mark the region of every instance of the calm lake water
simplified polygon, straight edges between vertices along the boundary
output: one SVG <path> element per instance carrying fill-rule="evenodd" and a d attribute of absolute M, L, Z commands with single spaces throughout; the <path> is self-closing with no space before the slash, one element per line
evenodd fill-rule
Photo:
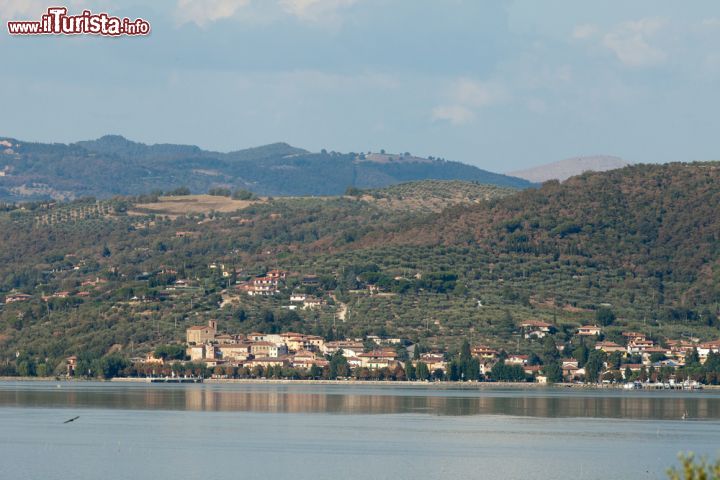
<path fill-rule="evenodd" d="M 0 479 L 197 479 L 204 478 L 391 479 L 469 478 L 486 479 L 642 479 L 665 478 L 665 469 L 675 464 L 678 451 L 692 451 L 714 457 L 720 454 L 720 392 L 634 392 L 563 389 L 526 389 L 444 390 L 403 387 L 238 384 L 172 385 L 42 382 L 0 382 Z M 67 425 L 62 422 L 77 415 L 81 418 Z M 685 411 L 690 419 L 680 420 Z"/>

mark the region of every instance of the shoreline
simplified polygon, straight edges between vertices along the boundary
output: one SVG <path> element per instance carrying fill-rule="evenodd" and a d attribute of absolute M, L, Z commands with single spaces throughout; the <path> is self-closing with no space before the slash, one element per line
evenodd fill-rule
<path fill-rule="evenodd" d="M 322 380 L 258 379 L 215 379 L 209 378 L 200 383 L 172 383 L 176 385 L 196 385 L 200 384 L 221 385 L 300 385 L 341 386 L 360 387 L 365 386 L 395 388 L 423 388 L 431 390 L 464 390 L 507 389 L 530 390 L 544 389 L 561 390 L 567 389 L 604 390 L 624 390 L 623 384 L 588 384 L 566 383 L 549 384 L 508 382 L 453 382 L 449 381 L 431 382 L 416 381 L 348 380 Z M 151 384 L 160 385 L 164 382 L 151 382 L 151 378 L 139 377 L 118 377 L 107 380 L 103 379 L 82 379 L 55 377 L 0 377 L 0 384 L 12 382 L 25 382 L 30 383 L 39 382 L 79 383 L 97 382 L 115 384 Z M 690 391 L 692 390 L 643 388 L 633 391 Z M 720 385 L 703 385 L 703 390 L 720 390 Z"/>
<path fill-rule="evenodd" d="M 349 380 L 295 380 L 273 379 L 207 379 L 203 383 L 214 384 L 264 384 L 287 385 L 297 384 L 306 385 L 320 385 L 359 386 L 387 387 L 404 388 L 445 389 L 468 390 L 493 389 L 548 389 L 568 387 L 584 387 L 583 385 L 561 384 L 484 382 L 458 382 L 444 381 L 434 382 L 412 381 L 392 381 L 370 380 L 365 381 Z M 598 388 L 596 385 L 591 388 Z"/>
<path fill-rule="evenodd" d="M 220 379 L 206 378 L 200 383 L 173 383 L 173 385 L 196 385 L 209 384 L 213 385 L 234 384 L 257 385 L 320 385 L 325 386 L 332 385 L 357 387 L 366 386 L 400 388 L 420 387 L 430 389 L 457 389 L 470 390 L 487 388 L 498 389 L 544 389 L 567 388 L 598 389 L 616 389 L 622 387 L 584 384 L 549 384 L 510 382 L 462 382 L 442 381 L 434 382 L 412 381 L 354 380 L 262 379 Z M 165 382 L 151 382 L 151 377 L 117 377 L 110 379 L 83 379 L 56 377 L 0 377 L 0 383 L 15 382 L 27 382 L 88 383 L 93 382 L 123 384 L 150 384 L 161 385 Z"/>

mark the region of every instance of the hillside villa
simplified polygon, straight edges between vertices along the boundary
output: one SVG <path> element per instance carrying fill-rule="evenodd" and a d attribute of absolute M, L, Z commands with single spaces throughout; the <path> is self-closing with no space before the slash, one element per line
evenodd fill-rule
<path fill-rule="evenodd" d="M 602 334 L 602 329 L 595 325 L 585 325 L 587 326 L 582 326 L 577 329 L 577 334 L 581 336 L 598 336 Z"/>
<path fill-rule="evenodd" d="M 526 339 L 535 338 L 542 338 L 546 335 L 550 333 L 553 327 L 552 325 L 541 321 L 535 320 L 528 320 L 521 323 L 520 326 Z"/>
<path fill-rule="evenodd" d="M 9 304 L 11 303 L 18 302 L 22 302 L 30 300 L 32 296 L 27 294 L 21 293 L 16 293 L 8 295 L 5 298 L 5 303 Z"/>

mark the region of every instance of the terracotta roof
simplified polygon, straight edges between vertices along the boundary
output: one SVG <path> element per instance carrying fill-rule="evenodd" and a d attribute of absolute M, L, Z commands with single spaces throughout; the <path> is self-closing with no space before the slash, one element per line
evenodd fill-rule
<path fill-rule="evenodd" d="M 628 331 L 626 332 L 622 332 L 622 335 L 626 337 L 644 337 L 647 335 L 637 332 Z"/>
<path fill-rule="evenodd" d="M 359 357 L 372 358 L 396 358 L 397 356 L 398 355 L 394 352 L 382 351 L 374 351 L 370 352 L 364 353 L 358 355 Z"/>
<path fill-rule="evenodd" d="M 293 356 L 296 358 L 316 358 L 316 357 L 315 353 L 305 350 L 303 350 L 298 352 Z"/>

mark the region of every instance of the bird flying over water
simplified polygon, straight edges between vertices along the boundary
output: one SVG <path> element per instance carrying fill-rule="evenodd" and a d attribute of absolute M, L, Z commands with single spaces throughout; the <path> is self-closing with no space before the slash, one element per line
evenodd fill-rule
<path fill-rule="evenodd" d="M 74 421 L 78 419 L 79 417 L 80 416 L 76 416 L 76 417 L 69 419 L 63 422 L 63 424 L 66 424 Z"/>

